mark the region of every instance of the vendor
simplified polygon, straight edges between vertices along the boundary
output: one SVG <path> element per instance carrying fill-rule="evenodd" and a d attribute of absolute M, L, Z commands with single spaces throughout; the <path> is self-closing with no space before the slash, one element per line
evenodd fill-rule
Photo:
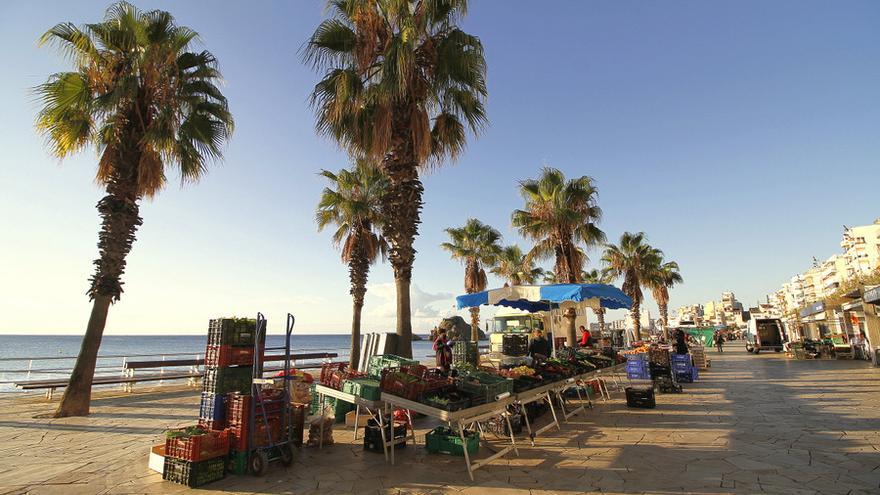
<path fill-rule="evenodd" d="M 528 354 L 536 361 L 542 361 L 547 359 L 552 353 L 552 347 L 551 343 L 544 335 L 542 330 L 536 329 L 532 340 L 529 345 Z"/>
<path fill-rule="evenodd" d="M 436 366 L 444 371 L 448 373 L 450 371 L 452 360 L 452 353 L 451 346 L 454 344 L 448 339 L 446 329 L 441 328 L 433 344 L 433 349 L 436 354 Z"/>
<path fill-rule="evenodd" d="M 675 350 L 676 354 L 688 354 L 688 346 L 686 340 L 686 332 L 680 328 L 675 330 Z"/>
<path fill-rule="evenodd" d="M 595 344 L 590 332 L 588 331 L 584 325 L 580 325 L 579 330 L 580 328 L 581 334 L 581 338 L 579 343 L 580 347 L 591 347 Z"/>

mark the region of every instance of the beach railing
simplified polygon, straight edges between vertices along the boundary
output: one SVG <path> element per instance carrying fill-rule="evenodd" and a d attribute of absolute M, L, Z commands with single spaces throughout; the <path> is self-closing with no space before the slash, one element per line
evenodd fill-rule
<path fill-rule="evenodd" d="M 189 385 L 196 385 L 202 377 L 205 361 L 202 353 L 178 353 L 111 355 L 98 356 L 98 363 L 93 384 L 97 386 L 108 385 L 122 385 L 124 391 L 132 392 L 134 384 L 140 382 L 157 381 L 160 385 L 165 381 L 187 380 Z M 41 357 L 26 357 L 0 358 L 0 362 L 27 362 L 27 367 L 23 369 L 0 369 L 0 373 L 23 374 L 25 379 L 0 380 L 0 385 L 9 384 L 20 390 L 45 390 L 47 399 L 51 399 L 56 389 L 66 387 L 76 356 L 43 356 Z M 294 354 L 292 363 L 294 367 L 301 369 L 317 369 L 320 364 L 338 356 L 337 352 L 320 351 Z M 70 367 L 53 366 L 49 363 L 64 360 L 72 361 Z M 30 379 L 35 375 L 65 375 L 54 379 Z M 284 356 L 266 356 L 265 362 L 282 361 Z M 135 376 L 136 370 L 159 370 L 157 372 Z M 266 366 L 265 372 L 271 372 L 280 370 Z"/>

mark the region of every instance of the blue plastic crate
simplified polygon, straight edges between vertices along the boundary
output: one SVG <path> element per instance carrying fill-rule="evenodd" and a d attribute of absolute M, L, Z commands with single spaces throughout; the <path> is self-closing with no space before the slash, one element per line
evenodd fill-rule
<path fill-rule="evenodd" d="M 639 353 L 635 354 L 627 354 L 626 356 L 627 362 L 647 362 L 648 360 L 648 354 L 646 353 Z"/>
<path fill-rule="evenodd" d="M 672 368 L 674 370 L 683 372 L 690 371 L 693 367 L 691 364 L 687 363 L 673 363 Z"/>
<path fill-rule="evenodd" d="M 692 361 L 690 354 L 672 354 L 672 364 L 683 364 L 690 365 Z"/>
<path fill-rule="evenodd" d="M 695 377 L 691 369 L 683 372 L 677 371 L 675 373 L 675 378 L 677 382 L 682 383 L 691 383 L 694 381 Z"/>
<path fill-rule="evenodd" d="M 627 375 L 628 379 L 645 380 L 651 380 L 650 372 L 647 370 L 641 371 L 637 371 L 627 370 Z"/>
<path fill-rule="evenodd" d="M 625 367 L 627 371 L 633 370 L 634 371 L 646 371 L 650 369 L 649 362 L 644 361 L 642 362 L 628 362 Z"/>
<path fill-rule="evenodd" d="M 199 418 L 208 421 L 221 421 L 225 419 L 225 402 L 226 398 L 225 394 L 217 394 L 206 392 L 201 393 L 201 400 Z"/>

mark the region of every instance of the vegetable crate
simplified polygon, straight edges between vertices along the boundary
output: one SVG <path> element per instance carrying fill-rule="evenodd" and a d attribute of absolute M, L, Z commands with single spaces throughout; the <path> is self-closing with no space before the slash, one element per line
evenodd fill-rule
<path fill-rule="evenodd" d="M 383 374 L 380 384 L 380 389 L 384 392 L 410 400 L 417 400 L 424 392 L 426 386 L 425 382 L 409 374 L 397 371 L 390 370 L 386 370 Z"/>
<path fill-rule="evenodd" d="M 241 367 L 219 368 L 206 368 L 203 379 L 203 392 L 218 394 L 226 394 L 232 392 L 238 392 L 242 394 L 250 394 L 251 390 L 252 376 L 252 366 L 239 366 Z"/>
<path fill-rule="evenodd" d="M 419 365 L 418 361 L 389 354 L 384 355 L 377 355 L 370 358 L 367 369 L 368 371 L 368 377 L 381 380 L 384 369 L 396 369 L 408 365 Z"/>
<path fill-rule="evenodd" d="M 229 435 L 226 430 L 214 431 L 206 431 L 190 427 L 166 432 L 166 458 L 173 458 L 188 461 L 197 462 L 227 455 L 229 451 Z M 195 431 L 201 433 L 191 434 Z"/>
<path fill-rule="evenodd" d="M 355 395 L 367 400 L 379 400 L 381 392 L 380 389 L 380 382 L 374 379 L 366 378 L 352 378 L 344 381 L 342 385 L 342 391 L 348 393 Z"/>
<path fill-rule="evenodd" d="M 696 367 L 691 367 L 686 370 L 675 370 L 675 377 L 676 381 L 683 383 L 691 383 L 697 380 L 698 373 Z"/>
<path fill-rule="evenodd" d="M 478 452 L 480 440 L 480 435 L 478 431 L 465 431 L 465 437 L 466 445 L 463 445 L 461 438 L 455 431 L 448 427 L 444 426 L 440 426 L 425 434 L 426 443 L 426 447 L 429 453 L 437 453 L 449 455 L 464 456 L 464 449 L 467 448 L 468 453 L 472 455 Z"/>
<path fill-rule="evenodd" d="M 683 388 L 679 385 L 677 385 L 671 376 L 661 376 L 654 379 L 654 383 L 657 389 L 662 393 L 681 393 Z"/>
<path fill-rule="evenodd" d="M 451 393 L 445 396 L 439 395 L 427 395 L 422 398 L 422 403 L 438 409 L 449 411 L 456 411 L 467 408 L 471 406 L 471 400 L 469 395 L 458 393 Z"/>
<path fill-rule="evenodd" d="M 225 478 L 226 458 L 225 456 L 197 462 L 190 462 L 165 456 L 163 479 L 169 481 L 194 488 Z"/>
<path fill-rule="evenodd" d="M 470 364 L 474 366 L 478 366 L 479 360 L 478 343 L 467 341 L 455 341 L 452 350 L 452 366 L 457 368 L 464 364 Z"/>
<path fill-rule="evenodd" d="M 199 417 L 200 421 L 210 422 L 212 426 L 211 429 L 217 428 L 222 430 L 226 417 L 226 405 L 225 407 L 226 396 L 222 394 L 218 394 L 203 392 L 201 395 L 201 399 Z"/>
<path fill-rule="evenodd" d="M 222 345 L 254 347 L 256 338 L 256 330 L 257 320 L 246 318 L 223 318 L 219 319 L 214 319 L 209 321 L 208 341 L 208 346 L 220 346 Z M 265 327 L 261 332 L 265 339 Z M 260 323 L 265 326 L 265 321 Z"/>
<path fill-rule="evenodd" d="M 672 370 L 667 366 L 663 366 L 651 363 L 650 368 L 650 374 L 652 379 L 663 376 L 671 376 Z"/>
<path fill-rule="evenodd" d="M 626 387 L 625 391 L 628 407 L 639 408 L 652 408 L 656 407 L 655 397 L 653 387 L 645 388 Z"/>
<path fill-rule="evenodd" d="M 460 390 L 476 395 L 484 397 L 487 402 L 493 402 L 499 394 L 508 393 L 513 393 L 513 380 L 502 377 L 481 372 L 472 372 L 465 376 L 460 378 L 457 385 Z"/>
<path fill-rule="evenodd" d="M 329 386 L 330 381 L 332 376 L 337 372 L 344 372 L 348 367 L 348 363 L 322 363 L 321 368 L 320 378 L 319 379 L 320 383 Z"/>
<path fill-rule="evenodd" d="M 528 334 L 504 334 L 502 342 L 502 353 L 507 356 L 525 356 L 528 352 Z"/>
<path fill-rule="evenodd" d="M 214 367 L 245 366 L 253 364 L 254 354 L 254 347 L 246 347 L 226 345 L 207 345 L 205 355 L 205 367 Z"/>

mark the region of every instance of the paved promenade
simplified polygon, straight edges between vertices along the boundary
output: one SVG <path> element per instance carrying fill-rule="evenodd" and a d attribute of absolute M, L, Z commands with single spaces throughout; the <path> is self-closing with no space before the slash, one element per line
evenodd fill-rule
<path fill-rule="evenodd" d="M 507 493 L 537 494 L 598 492 L 613 493 L 677 493 L 880 494 L 880 370 L 860 361 L 792 361 L 774 353 L 751 356 L 732 344 L 721 357 L 710 351 L 714 366 L 681 395 L 659 395 L 656 410 L 627 409 L 619 393 L 610 403 L 600 403 L 584 417 L 576 417 L 559 432 L 549 430 L 534 448 L 521 441 L 518 458 L 512 455 L 476 472 L 472 483 L 460 458 L 427 454 L 422 447 L 400 450 L 396 468 L 386 465 L 381 454 L 366 453 L 344 428 L 335 432 L 336 444 L 322 450 L 303 448 L 291 468 L 274 467 L 262 478 L 232 476 L 196 492 L 167 482 L 146 468 L 148 446 L 161 440 L 165 428 L 193 423 L 198 411 L 198 394 L 192 389 L 145 389 L 137 394 L 103 393 L 94 403 L 92 417 L 57 420 L 34 419 L 35 415 L 51 411 L 54 404 L 37 397 L 0 400 L 0 494 L 27 493 L 89 494 L 104 493 L 258 493 L 329 494 L 336 493 L 427 494 L 456 493 L 485 495 Z M 429 424 L 417 430 L 420 443 Z"/>

